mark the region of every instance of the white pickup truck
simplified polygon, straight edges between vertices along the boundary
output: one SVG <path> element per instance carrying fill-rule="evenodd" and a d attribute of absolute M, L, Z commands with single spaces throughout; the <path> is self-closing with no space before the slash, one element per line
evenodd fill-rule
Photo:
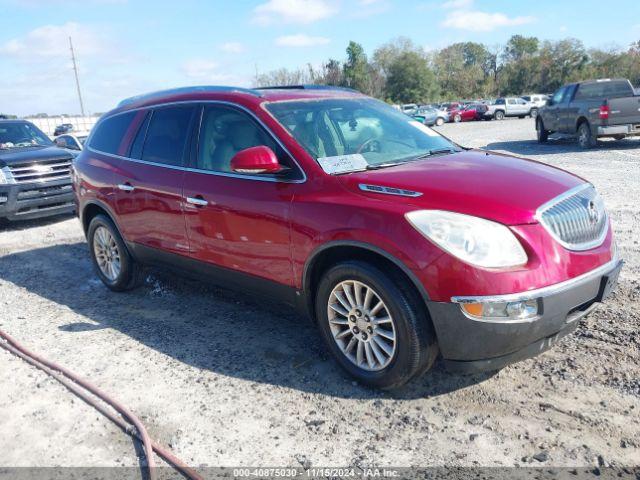
<path fill-rule="evenodd" d="M 491 119 L 502 120 L 506 117 L 516 117 L 523 118 L 532 114 L 533 104 L 519 97 L 504 97 L 496 99 L 491 105 L 488 105 L 488 109 L 484 116 L 485 119 Z"/>

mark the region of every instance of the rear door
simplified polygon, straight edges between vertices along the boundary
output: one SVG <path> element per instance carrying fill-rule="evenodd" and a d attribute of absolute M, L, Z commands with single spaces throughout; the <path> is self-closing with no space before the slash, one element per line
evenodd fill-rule
<path fill-rule="evenodd" d="M 243 274 L 289 286 L 293 285 L 289 220 L 292 198 L 304 176 L 300 169 L 269 132 L 250 114 L 242 109 L 215 103 L 209 103 L 204 106 L 197 143 L 189 168 L 184 178 L 185 216 L 192 257 L 213 267 L 210 272 L 223 275 L 227 282 L 234 283 L 250 278 Z M 282 175 L 267 174 L 257 175 L 237 173 L 231 170 L 231 160 L 238 151 L 264 144 L 274 151 L 282 164 L 291 169 Z M 252 286 L 260 288 L 271 282 L 257 282 Z"/>
<path fill-rule="evenodd" d="M 185 159 L 190 147 L 190 134 L 197 111 L 197 107 L 193 105 L 172 105 L 147 111 L 129 151 L 120 163 L 116 173 L 117 179 L 116 202 L 119 219 L 128 240 L 140 245 L 177 254 L 189 255 L 189 245 L 185 227 L 182 202 L 182 185 Z"/>

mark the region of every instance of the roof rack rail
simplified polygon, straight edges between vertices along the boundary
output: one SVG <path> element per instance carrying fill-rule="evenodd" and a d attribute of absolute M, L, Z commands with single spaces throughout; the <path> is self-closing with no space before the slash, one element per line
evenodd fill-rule
<path fill-rule="evenodd" d="M 301 84 L 299 85 L 280 85 L 260 87 L 255 88 L 255 90 L 291 90 L 295 89 L 314 90 L 329 90 L 348 91 L 350 92 L 361 93 L 356 90 L 348 87 L 336 86 L 328 85 L 306 84 Z"/>
<path fill-rule="evenodd" d="M 117 108 L 122 107 L 140 101 L 144 101 L 169 95 L 174 95 L 194 93 L 199 92 L 203 93 L 212 92 L 230 92 L 245 93 L 262 98 L 263 94 L 255 89 L 251 89 L 239 87 L 221 86 L 189 86 L 152 92 L 127 98 L 118 103 Z"/>

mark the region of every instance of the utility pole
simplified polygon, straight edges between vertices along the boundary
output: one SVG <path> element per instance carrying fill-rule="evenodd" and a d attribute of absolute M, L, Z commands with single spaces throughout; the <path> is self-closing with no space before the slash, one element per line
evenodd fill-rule
<path fill-rule="evenodd" d="M 81 92 L 77 67 L 75 55 L 71 37 L 69 37 L 69 41 L 72 61 L 75 75 L 75 79 L 80 106 L 81 114 L 84 118 L 85 114 L 84 107 Z"/>

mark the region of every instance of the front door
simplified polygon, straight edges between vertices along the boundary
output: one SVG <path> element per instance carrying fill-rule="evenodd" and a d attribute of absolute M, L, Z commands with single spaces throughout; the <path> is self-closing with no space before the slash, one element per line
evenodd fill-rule
<path fill-rule="evenodd" d="M 187 171 L 184 178 L 185 216 L 192 257 L 213 266 L 290 286 L 294 285 L 292 270 L 289 217 L 293 196 L 298 188 L 302 173 L 285 151 L 253 117 L 243 110 L 217 104 L 206 104 L 203 112 L 197 148 L 192 159 L 192 168 Z M 265 145 L 273 149 L 281 163 L 290 168 L 286 174 L 280 175 L 269 174 L 253 175 L 236 173 L 231 170 L 231 158 L 240 151 L 257 145 Z"/>
<path fill-rule="evenodd" d="M 182 184 L 184 172 L 183 167 L 190 145 L 188 141 L 197 108 L 191 104 L 180 106 L 160 107 L 148 112 L 133 142 L 128 158 L 120 161 L 116 174 L 117 180 L 116 206 L 121 226 L 128 240 L 137 244 L 187 256 L 190 253 L 183 212 Z"/>

